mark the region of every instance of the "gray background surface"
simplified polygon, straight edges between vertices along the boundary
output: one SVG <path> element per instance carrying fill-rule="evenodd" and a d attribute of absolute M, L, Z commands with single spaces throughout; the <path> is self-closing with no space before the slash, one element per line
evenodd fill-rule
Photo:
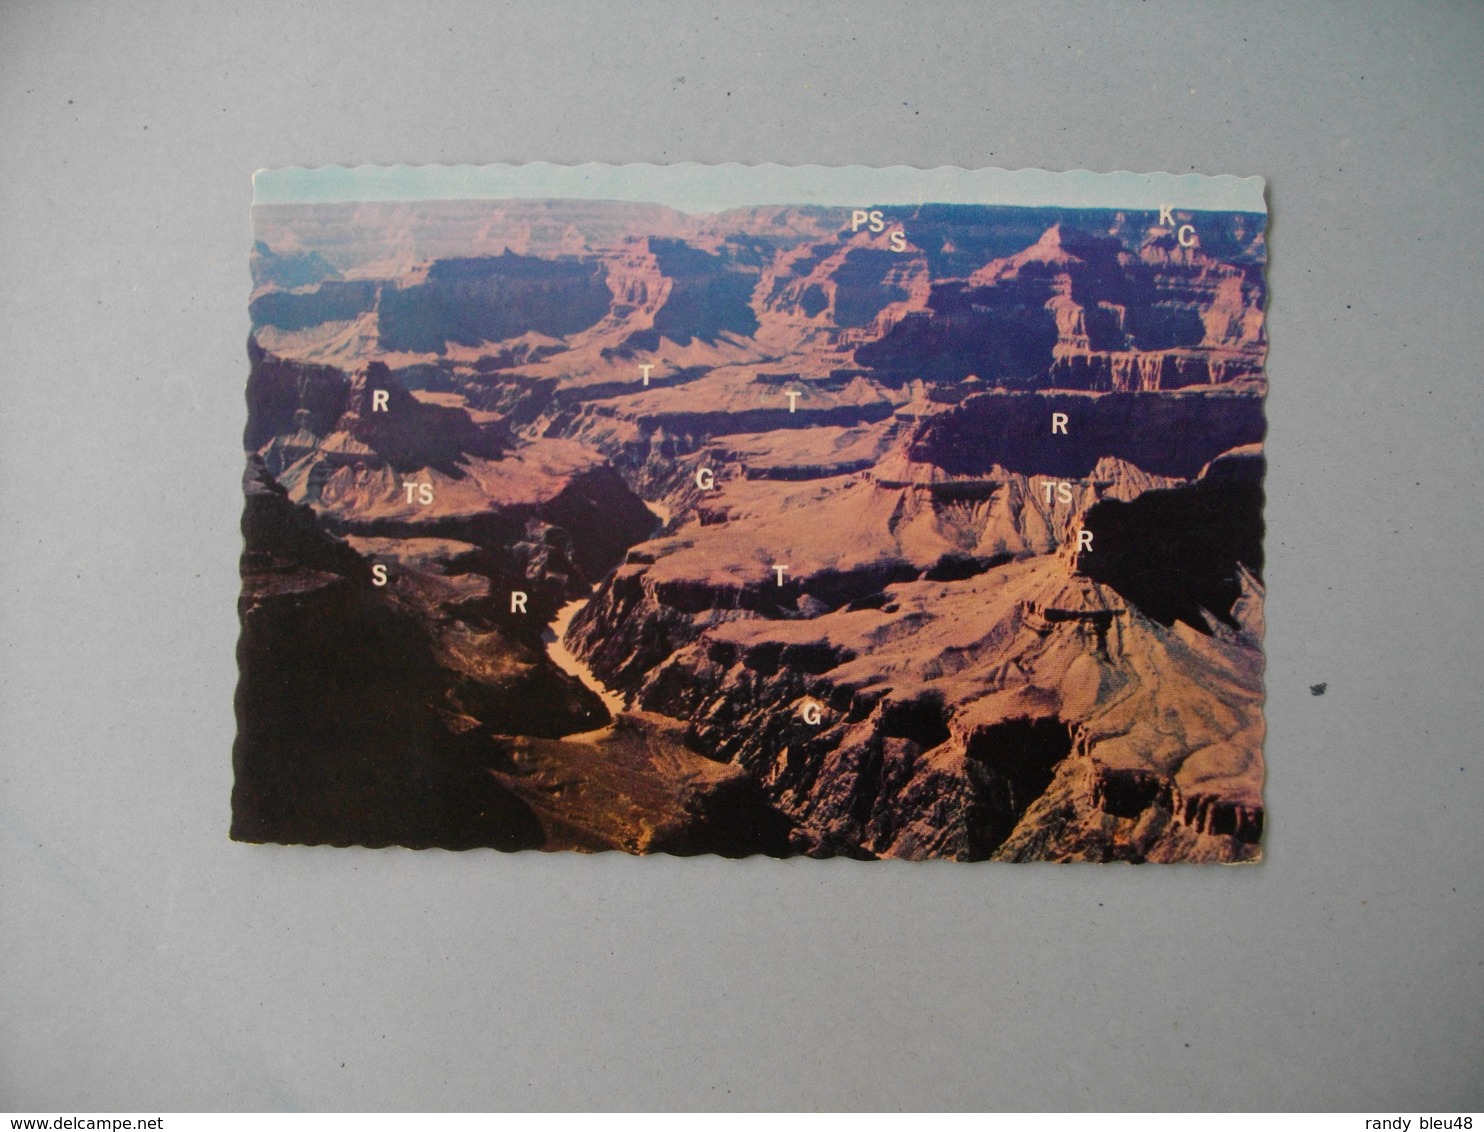
<path fill-rule="evenodd" d="M 60 1110 L 586 1106 L 1479 1108 L 1484 1102 L 1484 884 L 1480 492 L 1484 6 L 1477 5 L 643 5 L 244 3 L 0 6 L 0 963 L 0 1108 Z M 1268 177 L 1271 227 L 1267 862 L 1252 868 L 982 866 L 695 860 L 253 847 L 228 842 L 251 172 L 258 166 L 541 160 L 865 163 L 1230 172 Z"/>

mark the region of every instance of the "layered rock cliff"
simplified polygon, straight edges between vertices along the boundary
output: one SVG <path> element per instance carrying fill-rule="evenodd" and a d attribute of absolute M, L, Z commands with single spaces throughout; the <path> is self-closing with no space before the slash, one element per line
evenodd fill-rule
<path fill-rule="evenodd" d="M 645 710 L 689 721 L 694 748 L 747 769 L 795 825 L 794 843 L 810 853 L 905 856 L 1050 856 L 1062 859 L 1248 859 L 1261 826 L 1261 796 L 1249 786 L 1261 763 L 1261 623 L 1261 462 L 1249 449 L 1216 460 L 1187 480 L 1151 474 L 1118 457 L 1102 456 L 1066 502 L 1035 466 L 1021 471 L 1009 444 L 965 473 L 967 454 L 952 448 L 956 473 L 917 460 L 881 458 L 871 471 L 786 483 L 743 476 L 726 481 L 672 534 L 636 547 L 574 624 L 568 640 L 602 678 Z M 1055 798 L 1059 840 L 1025 840 Z M 902 455 L 932 448 L 922 434 L 901 440 Z M 1073 550 L 1080 529 L 1094 533 L 1090 550 Z M 1225 782 L 1224 792 L 1200 789 L 1195 782 Z"/>

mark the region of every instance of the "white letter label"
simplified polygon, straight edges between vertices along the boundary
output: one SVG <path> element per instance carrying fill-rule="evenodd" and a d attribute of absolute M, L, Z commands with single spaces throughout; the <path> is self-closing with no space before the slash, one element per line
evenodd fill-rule
<path fill-rule="evenodd" d="M 851 231 L 854 232 L 858 230 L 861 225 L 866 223 L 869 217 L 865 210 L 856 209 L 852 211 L 851 220 Z"/>
<path fill-rule="evenodd" d="M 698 488 L 704 491 L 709 491 L 715 488 L 715 479 L 713 470 L 708 467 L 701 467 L 696 473 L 695 480 Z"/>
<path fill-rule="evenodd" d="M 807 724 L 818 725 L 822 719 L 822 713 L 821 706 L 816 702 L 807 699 L 801 702 L 801 717 Z"/>
<path fill-rule="evenodd" d="M 511 591 L 510 611 L 512 614 L 519 613 L 524 614 L 528 611 L 526 607 L 528 598 L 528 594 L 521 591 Z"/>
<path fill-rule="evenodd" d="M 1052 412 L 1052 434 L 1068 435 L 1068 414 L 1060 412 Z"/>
<path fill-rule="evenodd" d="M 1086 551 L 1092 552 L 1093 533 L 1090 530 L 1082 529 L 1078 533 L 1078 552 Z"/>
<path fill-rule="evenodd" d="M 1192 247 L 1196 245 L 1195 231 L 1192 225 L 1185 224 L 1180 226 L 1177 232 L 1177 238 L 1181 247 Z"/>
<path fill-rule="evenodd" d="M 379 586 L 385 586 L 388 580 L 386 565 L 379 563 L 372 565 L 372 580 L 374 585 Z"/>
<path fill-rule="evenodd" d="M 1046 502 L 1049 507 L 1053 501 L 1053 491 L 1055 491 L 1056 499 L 1063 503 L 1070 503 L 1073 497 L 1072 492 L 1072 484 L 1068 481 L 1053 481 L 1047 480 L 1043 484 L 1046 496 Z"/>
<path fill-rule="evenodd" d="M 801 396 L 801 392 L 796 390 L 787 390 L 786 395 L 789 399 L 789 412 L 793 414 L 796 410 L 797 400 Z"/>
<path fill-rule="evenodd" d="M 434 500 L 433 485 L 429 482 L 404 481 L 403 485 L 407 495 L 406 502 L 410 504 L 414 501 L 414 491 L 417 491 L 417 502 L 424 505 L 432 504 Z"/>
<path fill-rule="evenodd" d="M 378 412 L 389 411 L 388 405 L 389 399 L 389 391 L 381 389 L 372 390 L 372 408 L 373 412 Z"/>
<path fill-rule="evenodd" d="M 641 372 L 643 385 L 647 387 L 649 385 L 651 373 L 654 367 L 654 363 L 643 363 L 638 366 Z"/>
<path fill-rule="evenodd" d="M 782 586 L 784 583 L 784 574 L 789 568 L 785 565 L 778 565 L 776 564 L 771 567 L 775 571 L 777 578 L 777 585 Z"/>
<path fill-rule="evenodd" d="M 1166 205 L 1161 205 L 1159 212 L 1159 224 L 1174 226 L 1175 222 L 1171 210 L 1172 206 Z"/>
<path fill-rule="evenodd" d="M 904 230 L 898 229 L 889 234 L 891 251 L 900 253 L 906 251 L 906 240 Z"/>

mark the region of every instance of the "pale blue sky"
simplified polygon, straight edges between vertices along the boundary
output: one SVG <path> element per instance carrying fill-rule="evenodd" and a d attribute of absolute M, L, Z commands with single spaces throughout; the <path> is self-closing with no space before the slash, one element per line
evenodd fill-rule
<path fill-rule="evenodd" d="M 254 177 L 254 204 L 367 200 L 563 198 L 655 202 L 697 215 L 747 205 L 808 204 L 853 207 L 931 202 L 1151 209 L 1167 206 L 1182 209 L 1265 213 L 1264 181 L 1259 177 L 1116 173 L 1021 171 L 943 167 L 937 169 L 759 165 L 562 165 L 535 163 L 526 165 L 285 168 L 259 171 Z"/>

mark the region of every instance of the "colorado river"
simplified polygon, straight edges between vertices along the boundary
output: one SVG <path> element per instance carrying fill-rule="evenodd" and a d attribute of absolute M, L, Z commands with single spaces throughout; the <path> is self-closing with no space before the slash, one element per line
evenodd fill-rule
<path fill-rule="evenodd" d="M 578 679 L 601 698 L 604 704 L 615 717 L 625 708 L 624 699 L 598 679 L 589 666 L 566 646 L 563 639 L 574 618 L 591 599 L 591 595 L 572 601 L 561 607 L 542 636 L 547 642 L 549 656 L 559 668 Z"/>
<path fill-rule="evenodd" d="M 564 638 L 574 619 L 592 598 L 591 594 L 569 602 L 560 608 L 543 633 L 550 658 L 563 671 L 576 678 L 598 695 L 615 719 L 626 707 L 623 696 L 607 687 L 593 672 L 587 663 L 574 654 L 565 644 Z M 659 519 L 657 530 L 669 522 L 671 514 L 670 509 L 663 503 L 646 501 L 646 505 Z"/>

